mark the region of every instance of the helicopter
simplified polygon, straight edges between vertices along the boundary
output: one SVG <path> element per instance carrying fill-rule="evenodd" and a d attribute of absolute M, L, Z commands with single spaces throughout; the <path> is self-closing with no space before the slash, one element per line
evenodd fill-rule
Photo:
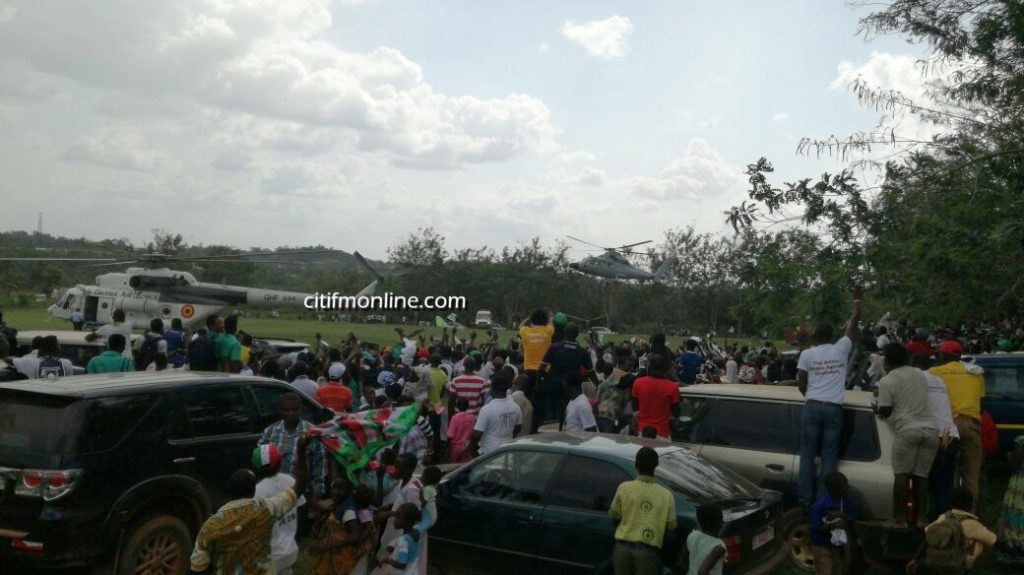
<path fill-rule="evenodd" d="M 115 309 L 125 312 L 125 321 L 134 328 L 147 329 L 154 318 L 160 318 L 167 322 L 179 318 L 184 326 L 196 326 L 204 324 L 206 318 L 230 306 L 240 304 L 269 307 L 288 305 L 301 305 L 310 294 L 201 282 L 188 272 L 162 268 L 129 267 L 123 272 L 104 273 L 95 277 L 95 285 L 77 285 L 64 291 L 48 309 L 48 313 L 55 318 L 70 320 L 72 312 L 79 311 L 88 325 L 112 324 Z M 190 262 L 197 263 L 247 262 L 256 263 L 294 263 L 281 261 L 244 259 L 250 257 L 268 255 L 278 256 L 311 253 L 333 252 L 335 250 L 307 250 L 303 251 L 185 257 L 176 257 L 158 253 L 143 254 L 130 261 L 118 261 L 114 258 L 0 258 L 0 261 L 104 261 L 113 263 L 93 264 L 100 266 L 123 265 L 141 262 L 152 265 Z M 355 257 L 374 279 L 355 296 L 373 296 L 384 279 L 357 251 Z"/>
<path fill-rule="evenodd" d="M 628 249 L 653 242 L 650 240 L 613 248 L 600 246 L 571 236 L 566 236 L 571 240 L 604 250 L 604 254 L 597 256 L 590 256 L 579 262 L 569 264 L 570 269 L 594 276 L 611 279 L 620 279 L 646 281 L 652 281 L 663 283 L 671 280 L 671 261 L 667 259 L 661 264 L 656 272 L 650 272 L 639 269 L 630 263 L 624 254 L 638 254 Z"/>

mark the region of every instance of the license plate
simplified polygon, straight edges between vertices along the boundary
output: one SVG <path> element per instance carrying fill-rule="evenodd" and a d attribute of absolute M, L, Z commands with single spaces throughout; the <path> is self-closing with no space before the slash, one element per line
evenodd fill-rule
<path fill-rule="evenodd" d="M 752 541 L 752 550 L 756 550 L 773 540 L 775 535 L 773 525 L 768 525 L 755 534 Z"/>

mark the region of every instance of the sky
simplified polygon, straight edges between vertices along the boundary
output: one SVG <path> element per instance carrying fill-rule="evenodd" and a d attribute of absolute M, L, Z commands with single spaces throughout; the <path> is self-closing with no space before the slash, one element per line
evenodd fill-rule
<path fill-rule="evenodd" d="M 378 258 L 418 228 L 430 226 L 446 237 L 449 248 L 514 246 L 536 236 L 549 246 L 571 234 L 606 246 L 661 239 L 665 230 L 693 225 L 699 231 L 731 233 L 721 212 L 747 198 L 744 167 L 764 155 L 775 164 L 777 184 L 842 168 L 837 158 L 796 155 L 799 138 L 840 136 L 875 127 L 882 113 L 861 105 L 847 87 L 855 79 L 920 97 L 926 81 L 915 62 L 925 50 L 893 36 L 867 40 L 856 32 L 863 11 L 840 0 L 512 1 L 316 0 L 0 1 L 0 230 L 34 230 L 41 211 L 45 233 L 90 239 L 125 238 L 140 246 L 159 228 L 181 233 L 189 244 L 273 247 L 321 244 Z"/>

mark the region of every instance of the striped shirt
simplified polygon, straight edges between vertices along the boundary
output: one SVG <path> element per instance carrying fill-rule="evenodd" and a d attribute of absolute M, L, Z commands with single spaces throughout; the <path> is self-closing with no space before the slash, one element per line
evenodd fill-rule
<path fill-rule="evenodd" d="M 412 453 L 416 458 L 418 463 L 424 463 L 426 458 L 430 441 L 433 437 L 433 432 L 430 426 L 429 421 L 426 417 L 420 416 L 416 423 L 401 440 L 399 446 L 399 454 Z"/>
<path fill-rule="evenodd" d="M 469 405 L 467 412 L 473 414 L 477 414 L 483 402 L 484 393 L 488 386 L 487 380 L 475 374 L 464 374 L 455 378 L 450 385 L 450 391 L 455 400 L 462 399 L 466 399 Z"/>
<path fill-rule="evenodd" d="M 306 431 L 314 427 L 312 423 L 302 420 L 294 431 L 290 432 L 285 428 L 284 421 L 280 420 L 265 429 L 257 445 L 273 444 L 277 447 L 281 455 L 281 472 L 291 475 L 299 440 Z M 317 496 L 324 496 L 328 494 L 326 479 L 328 474 L 324 445 L 320 440 L 309 443 L 306 462 L 310 488 Z"/>

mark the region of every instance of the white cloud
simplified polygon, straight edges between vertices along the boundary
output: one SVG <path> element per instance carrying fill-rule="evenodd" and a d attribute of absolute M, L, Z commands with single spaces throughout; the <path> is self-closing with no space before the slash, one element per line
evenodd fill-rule
<path fill-rule="evenodd" d="M 686 153 L 680 158 L 673 161 L 656 176 L 635 176 L 624 179 L 621 184 L 629 189 L 636 196 L 652 200 L 708 199 L 719 196 L 733 189 L 742 182 L 742 171 L 724 161 L 718 152 L 702 139 L 694 138 L 688 143 Z"/>
<path fill-rule="evenodd" d="M 63 156 L 66 160 L 88 162 L 110 167 L 141 171 L 153 171 L 169 160 L 167 155 L 160 151 L 150 149 L 140 134 L 126 131 L 103 130 L 99 134 L 83 138 L 76 142 L 67 149 Z"/>
<path fill-rule="evenodd" d="M 772 118 L 773 122 L 777 123 L 781 123 L 785 122 L 788 118 L 788 114 L 784 112 L 780 112 L 773 115 Z"/>
<path fill-rule="evenodd" d="M 568 39 L 582 46 L 586 51 L 588 55 L 606 61 L 625 56 L 629 49 L 627 40 L 633 30 L 633 23 L 626 17 L 616 15 L 604 20 L 576 24 L 572 21 L 566 21 L 562 29 L 562 35 Z"/>
<path fill-rule="evenodd" d="M 604 170 L 588 166 L 587 165 L 576 178 L 578 182 L 590 186 L 601 186 L 608 182 L 608 177 Z"/>
<path fill-rule="evenodd" d="M 319 39 L 332 25 L 329 0 L 223 2 L 219 0 L 193 0 L 157 5 L 124 0 L 99 6 L 40 1 L 26 3 L 18 13 L 19 26 L 0 29 L 0 43 L 8 57 L 19 58 L 36 69 L 102 89 L 129 91 L 140 99 L 176 95 L 217 111 L 297 123 L 313 129 L 329 128 L 354 134 L 359 149 L 382 153 L 402 165 L 427 168 L 452 168 L 474 163 L 502 161 L 544 147 L 554 135 L 548 108 L 542 101 L 521 93 L 492 98 L 441 94 L 425 81 L 420 67 L 394 48 L 382 47 L 367 53 L 347 52 Z"/>

